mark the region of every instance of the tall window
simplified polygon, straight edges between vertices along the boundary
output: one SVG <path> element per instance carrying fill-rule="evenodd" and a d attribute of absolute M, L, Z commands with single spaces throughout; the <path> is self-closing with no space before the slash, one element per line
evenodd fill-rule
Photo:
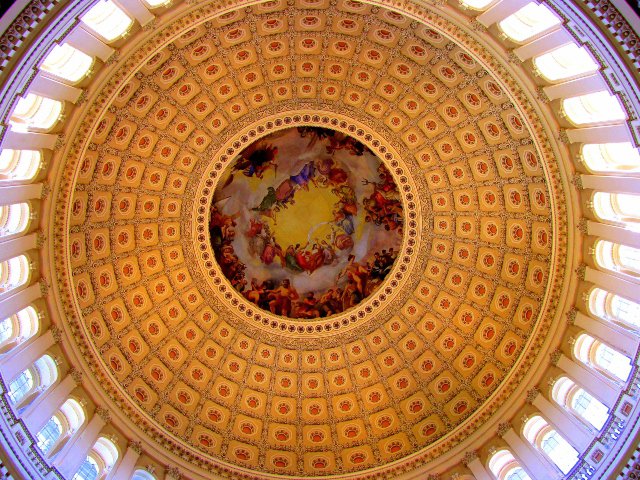
<path fill-rule="evenodd" d="M 564 376 L 558 379 L 554 384 L 552 392 L 553 399 L 562 407 L 567 409 L 583 421 L 600 430 L 606 422 L 609 416 L 609 411 L 607 407 L 568 377 Z"/>
<path fill-rule="evenodd" d="M 617 98 L 606 91 L 601 91 L 569 98 L 562 101 L 562 109 L 567 118 L 575 125 L 603 124 L 608 123 L 625 121 L 626 115 Z"/>
<path fill-rule="evenodd" d="M 99 468 L 97 463 L 95 459 L 90 456 L 88 456 L 83 463 L 78 471 L 75 475 L 72 480 L 97 480 L 99 473 Z"/>
<path fill-rule="evenodd" d="M 576 44 L 570 43 L 545 54 L 541 55 L 533 60 L 534 65 L 543 77 L 552 82 L 568 79 L 587 74 L 597 72 L 598 66 L 586 50 L 585 48 L 576 46 Z"/>
<path fill-rule="evenodd" d="M 34 381 L 33 374 L 30 369 L 26 369 L 10 382 L 8 389 L 8 394 L 13 404 L 17 404 L 24 399 L 34 386 Z"/>
<path fill-rule="evenodd" d="M 610 377 L 623 381 L 627 380 L 631 371 L 632 367 L 630 359 L 621 353 L 602 342 L 587 334 L 583 333 L 578 336 L 574 346 L 574 354 L 579 360 Z"/>
<path fill-rule="evenodd" d="M 615 294 L 611 293 L 599 288 L 593 288 L 589 295 L 588 302 L 589 310 L 596 316 L 606 320 L 617 322 L 636 328 L 640 328 L 640 304 L 637 303 Z"/>
<path fill-rule="evenodd" d="M 523 433 L 525 437 L 532 445 L 540 450 L 566 475 L 577 462 L 579 458 L 579 454 L 548 422 L 539 415 L 535 415 L 526 422 L 523 429 Z"/>
<path fill-rule="evenodd" d="M 48 453 L 51 448 L 58 440 L 62 434 L 62 425 L 59 419 L 54 415 L 41 430 L 36 434 L 37 446 L 44 454 Z"/>
<path fill-rule="evenodd" d="M 550 9 L 544 5 L 531 2 L 499 23 L 499 28 L 511 39 L 516 42 L 523 42 L 560 24 L 560 19 L 552 13 Z"/>
<path fill-rule="evenodd" d="M 502 449 L 492 455 L 488 465 L 490 470 L 497 480 L 531 480 L 528 475 L 519 464 L 510 451 L 506 449 Z"/>
<path fill-rule="evenodd" d="M 120 8 L 113 2 L 109 0 L 100 0 L 80 19 L 84 24 L 108 42 L 112 42 L 125 34 L 133 24 L 133 20 Z"/>
<path fill-rule="evenodd" d="M 131 480 L 156 480 L 156 478 L 150 473 L 144 470 L 139 469 L 135 471 Z"/>
<path fill-rule="evenodd" d="M 640 277 L 640 249 L 618 244 L 604 240 L 598 240 L 595 245 L 595 257 L 597 264 L 604 268 L 612 271 L 619 272 L 634 277 Z"/>
<path fill-rule="evenodd" d="M 10 123 L 15 131 L 26 131 L 47 132 L 51 130 L 60 119 L 63 111 L 63 104 L 59 101 L 29 93 L 26 97 L 21 97 L 18 102 L 10 119 Z"/>
<path fill-rule="evenodd" d="M 62 45 L 56 45 L 48 55 L 40 66 L 41 70 L 45 71 L 55 76 L 73 83 L 80 81 L 90 70 L 94 62 L 93 58 L 71 46 L 64 44 Z"/>
<path fill-rule="evenodd" d="M 640 213 L 636 207 L 640 200 L 640 196 L 620 193 L 595 192 L 593 195 L 593 204 L 594 212 L 600 219 L 623 226 L 629 230 L 640 231 Z"/>
<path fill-rule="evenodd" d="M 0 263 L 0 294 L 14 289 L 26 283 L 28 280 L 30 272 L 30 264 L 26 255 L 20 255 Z"/>
<path fill-rule="evenodd" d="M 592 144 L 584 144 L 581 148 L 580 156 L 589 170 L 597 173 L 618 172 L 636 172 L 640 171 L 640 154 L 636 148 L 629 142 L 622 142 L 620 143 Z"/>

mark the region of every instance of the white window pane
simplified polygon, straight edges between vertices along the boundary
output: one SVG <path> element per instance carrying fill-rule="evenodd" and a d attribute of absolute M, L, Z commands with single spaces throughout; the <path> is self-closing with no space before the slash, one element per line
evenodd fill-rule
<path fill-rule="evenodd" d="M 597 71 L 598 67 L 584 47 L 579 47 L 575 44 L 571 43 L 535 58 L 533 62 L 538 71 L 548 80 L 552 82 L 592 73 Z"/>
<path fill-rule="evenodd" d="M 125 12 L 109 0 L 102 0 L 95 4 L 81 19 L 89 28 L 102 37 L 108 42 L 110 42 L 120 37 L 126 33 L 132 25 L 133 21 Z"/>
<path fill-rule="evenodd" d="M 564 113 L 570 121 L 577 125 L 596 124 L 623 121 L 627 118 L 625 113 L 616 97 L 605 91 L 601 91 L 584 95 L 569 98 L 562 101 L 562 109 Z"/>
<path fill-rule="evenodd" d="M 553 14 L 546 6 L 532 2 L 526 5 L 522 8 L 499 23 L 499 27 L 508 37 L 517 42 L 522 42 L 559 24 L 561 20 Z"/>
<path fill-rule="evenodd" d="M 640 171 L 640 154 L 637 149 L 629 142 L 623 142 L 619 143 L 593 144 L 586 144 L 581 147 L 581 155 L 582 159 L 590 170 L 597 172 L 631 172 Z"/>

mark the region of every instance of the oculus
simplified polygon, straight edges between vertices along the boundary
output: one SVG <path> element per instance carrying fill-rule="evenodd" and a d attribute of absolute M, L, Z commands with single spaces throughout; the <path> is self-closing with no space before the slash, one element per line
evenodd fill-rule
<path fill-rule="evenodd" d="M 355 306 L 380 287 L 391 270 L 402 243 L 403 207 L 395 181 L 386 167 L 364 144 L 345 134 L 331 129 L 307 126 L 285 129 L 262 138 L 248 146 L 232 161 L 217 185 L 210 209 L 209 229 L 211 244 L 222 272 L 236 290 L 252 303 L 273 314 L 298 319 L 310 319 L 338 314 Z"/>

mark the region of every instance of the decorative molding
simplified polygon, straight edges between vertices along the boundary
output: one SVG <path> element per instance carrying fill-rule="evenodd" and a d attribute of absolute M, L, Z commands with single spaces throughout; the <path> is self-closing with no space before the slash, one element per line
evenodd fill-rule
<path fill-rule="evenodd" d="M 111 419 L 111 417 L 110 412 L 106 409 L 100 406 L 98 406 L 95 411 L 95 414 L 99 416 L 105 423 L 109 423 Z"/>
<path fill-rule="evenodd" d="M 499 437 L 503 437 L 511 428 L 512 430 L 512 426 L 510 422 L 503 422 L 499 424 L 497 428 L 496 433 Z"/>
<path fill-rule="evenodd" d="M 466 467 L 469 463 L 470 463 L 479 458 L 477 452 L 475 451 L 466 451 L 464 455 L 462 462 Z"/>

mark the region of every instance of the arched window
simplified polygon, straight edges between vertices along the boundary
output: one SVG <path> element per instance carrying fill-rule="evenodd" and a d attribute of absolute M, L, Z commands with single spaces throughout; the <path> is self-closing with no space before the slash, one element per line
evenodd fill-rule
<path fill-rule="evenodd" d="M 54 415 L 40 431 L 36 435 L 37 445 L 43 454 L 47 454 L 53 446 L 60 438 L 62 434 L 63 427 L 58 417 Z"/>
<path fill-rule="evenodd" d="M 526 439 L 535 447 L 541 451 L 547 457 L 566 475 L 578 461 L 579 455 L 577 451 L 544 419 L 540 415 L 536 415 L 526 421 L 523 429 L 523 433 Z"/>
<path fill-rule="evenodd" d="M 74 399 L 68 399 L 52 417 L 46 425 L 36 435 L 37 441 L 37 445 L 44 454 L 52 454 L 57 450 L 81 427 L 85 420 L 84 408 Z"/>
<path fill-rule="evenodd" d="M 621 381 L 627 381 L 632 368 L 630 359 L 621 353 L 586 333 L 582 333 L 577 337 L 574 347 L 574 354 L 578 360 L 600 372 L 608 376 Z"/>
<path fill-rule="evenodd" d="M 131 28 L 133 21 L 123 10 L 110 0 L 101 0 L 96 3 L 86 14 L 81 17 L 81 21 L 90 29 L 103 38 L 106 42 L 111 42 L 123 36 Z"/>
<path fill-rule="evenodd" d="M 640 279 L 640 249 L 614 243 L 604 240 L 597 240 L 595 247 L 595 258 L 598 265 L 605 269 L 626 274 Z"/>
<path fill-rule="evenodd" d="M 488 465 L 490 470 L 497 480 L 530 480 L 529 476 L 519 464 L 509 450 L 503 449 L 496 452 L 491 458 Z"/>
<path fill-rule="evenodd" d="M 601 91 L 569 98 L 562 101 L 562 110 L 565 116 L 576 126 L 592 124 L 603 124 L 613 122 L 620 122 L 626 120 L 626 115 L 619 102 L 616 96 L 610 94 L 606 91 Z"/>
<path fill-rule="evenodd" d="M 92 456 L 87 456 L 87 457 L 76 474 L 75 475 L 72 480 L 98 480 L 99 470 L 98 464 Z"/>
<path fill-rule="evenodd" d="M 629 142 L 623 142 L 621 143 L 591 144 L 586 144 L 581 147 L 580 156 L 587 168 L 595 173 L 620 172 L 636 172 L 640 171 L 640 154 L 637 149 Z"/>
<path fill-rule="evenodd" d="M 139 469 L 135 471 L 131 480 L 156 480 L 156 478 L 150 473 L 144 470 Z"/>
<path fill-rule="evenodd" d="M 0 354 L 5 353 L 11 349 L 34 335 L 39 330 L 39 318 L 38 314 L 34 308 L 30 306 L 21 310 L 15 314 L 0 321 Z"/>
<path fill-rule="evenodd" d="M 552 391 L 552 398 L 562 407 L 570 411 L 582 420 L 588 423 L 597 429 L 600 430 L 606 422 L 609 416 L 609 411 L 607 407 L 585 390 L 579 386 L 572 380 L 565 376 L 558 379 L 554 384 Z"/>
<path fill-rule="evenodd" d="M 76 83 L 85 77 L 90 70 L 94 62 L 93 58 L 77 49 L 66 44 L 56 45 L 44 60 L 40 67 L 40 69 L 61 79 L 66 80 L 72 83 Z"/>
<path fill-rule="evenodd" d="M 170 5 L 172 2 L 172 0 L 143 0 L 143 2 L 148 8 L 152 9 Z"/>
<path fill-rule="evenodd" d="M 488 9 L 496 0 L 461 0 L 461 4 L 466 7 L 474 10 L 481 11 Z"/>
<path fill-rule="evenodd" d="M 29 180 L 33 179 L 40 169 L 42 164 L 42 153 L 36 150 L 19 150 L 3 149 L 0 153 L 0 181 L 10 181 Z"/>
<path fill-rule="evenodd" d="M 30 272 L 30 263 L 26 255 L 20 255 L 0 263 L 0 294 L 14 289 L 28 282 Z"/>
<path fill-rule="evenodd" d="M 534 58 L 533 63 L 538 72 L 546 79 L 551 82 L 559 81 L 577 77 L 598 71 L 598 66 L 584 47 L 579 47 L 575 44 L 571 43 Z"/>
<path fill-rule="evenodd" d="M 10 382 L 8 389 L 8 396 L 15 407 L 21 408 L 29 404 L 36 397 L 54 383 L 58 377 L 58 369 L 52 357 L 46 354 L 36 360 L 33 366 L 26 369 Z"/>
<path fill-rule="evenodd" d="M 512 40 L 516 42 L 523 42 L 560 24 L 560 20 L 549 8 L 542 4 L 538 4 L 531 2 L 499 23 L 499 28 Z"/>
<path fill-rule="evenodd" d="M 19 204 L 4 205 L 0 206 L 0 238 L 24 232 L 29 224 L 30 216 L 30 207 L 28 203 L 24 202 Z"/>
<path fill-rule="evenodd" d="M 593 288 L 589 294 L 588 303 L 589 310 L 596 316 L 605 320 L 619 323 L 636 328 L 640 328 L 640 304 L 637 303 L 615 294 L 611 293 L 599 288 Z"/>
<path fill-rule="evenodd" d="M 104 437 L 100 437 L 95 443 L 82 466 L 73 478 L 73 480 L 94 480 L 100 477 L 109 471 L 115 464 L 119 456 L 118 449 L 112 441 Z M 95 476 L 89 476 L 95 474 Z"/>
<path fill-rule="evenodd" d="M 63 109 L 63 103 L 59 101 L 29 93 L 26 97 L 21 97 L 18 102 L 9 121 L 15 131 L 26 131 L 47 132 L 51 130 L 61 118 Z"/>
<path fill-rule="evenodd" d="M 600 219 L 623 226 L 631 230 L 640 231 L 640 213 L 636 207 L 640 200 L 640 196 L 620 193 L 595 192 L 593 195 L 593 206 L 594 212 Z"/>

